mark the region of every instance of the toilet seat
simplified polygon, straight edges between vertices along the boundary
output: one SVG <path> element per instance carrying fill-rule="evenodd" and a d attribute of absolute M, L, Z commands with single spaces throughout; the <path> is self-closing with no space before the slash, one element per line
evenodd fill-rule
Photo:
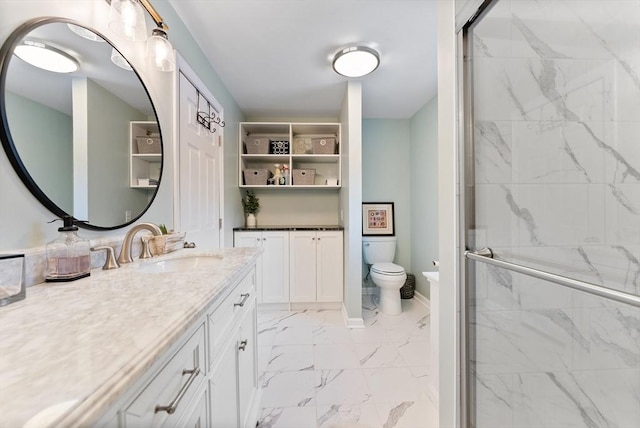
<path fill-rule="evenodd" d="M 402 266 L 391 263 L 375 263 L 371 268 L 372 272 L 387 276 L 402 276 L 406 273 Z"/>

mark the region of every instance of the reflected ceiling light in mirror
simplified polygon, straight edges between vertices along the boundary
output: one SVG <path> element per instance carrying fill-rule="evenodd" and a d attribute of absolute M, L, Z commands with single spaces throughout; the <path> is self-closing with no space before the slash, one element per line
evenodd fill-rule
<path fill-rule="evenodd" d="M 129 40 L 138 42 L 147 40 L 147 31 L 143 6 L 136 0 L 111 0 L 109 18 L 109 27 L 117 34 Z"/>
<path fill-rule="evenodd" d="M 133 69 L 126 59 L 114 48 L 112 48 L 111 59 L 112 62 L 119 67 L 128 71 L 132 71 Z"/>
<path fill-rule="evenodd" d="M 14 54 L 24 61 L 36 67 L 49 71 L 60 73 L 70 73 L 79 70 L 79 63 L 69 54 L 57 48 L 38 41 L 24 40 L 14 49 Z"/>
<path fill-rule="evenodd" d="M 371 48 L 364 46 L 351 46 L 341 50 L 334 56 L 332 65 L 335 72 L 346 77 L 361 77 L 369 74 L 375 70 L 379 65 L 380 59 L 378 52 Z"/>
<path fill-rule="evenodd" d="M 173 48 L 169 41 L 165 30 L 159 27 L 158 27 L 153 30 L 152 35 L 147 41 L 146 55 L 149 63 L 160 71 L 169 72 L 175 70 L 175 64 Z"/>
<path fill-rule="evenodd" d="M 91 41 L 103 43 L 106 41 L 95 33 L 83 27 L 69 23 L 67 25 L 70 30 L 79 36 Z"/>

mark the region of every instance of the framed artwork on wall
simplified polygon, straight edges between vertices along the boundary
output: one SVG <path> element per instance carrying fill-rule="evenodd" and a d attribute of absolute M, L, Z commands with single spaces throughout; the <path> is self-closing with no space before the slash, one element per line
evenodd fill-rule
<path fill-rule="evenodd" d="M 367 202 L 362 204 L 362 210 L 363 236 L 395 236 L 394 223 L 394 202 L 387 202 L 371 203 Z"/>

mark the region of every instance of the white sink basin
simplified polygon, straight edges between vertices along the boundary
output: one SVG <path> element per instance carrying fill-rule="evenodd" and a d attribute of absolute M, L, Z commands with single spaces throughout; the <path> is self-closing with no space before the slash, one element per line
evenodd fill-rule
<path fill-rule="evenodd" d="M 184 257 L 152 262 L 148 262 L 141 265 L 137 268 L 138 271 L 148 273 L 187 272 L 203 268 L 208 268 L 216 266 L 222 261 L 222 257 L 216 256 L 190 256 Z"/>

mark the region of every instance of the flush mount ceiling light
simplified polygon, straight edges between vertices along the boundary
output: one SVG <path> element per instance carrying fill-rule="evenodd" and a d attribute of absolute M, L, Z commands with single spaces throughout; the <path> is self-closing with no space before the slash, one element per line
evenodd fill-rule
<path fill-rule="evenodd" d="M 27 40 L 23 40 L 21 44 L 16 47 L 14 51 L 15 55 L 24 61 L 36 67 L 49 71 L 60 73 L 70 73 L 79 70 L 79 63 L 69 54 L 57 48 L 38 41 Z"/>
<path fill-rule="evenodd" d="M 364 46 L 353 46 L 342 49 L 334 56 L 332 65 L 334 70 L 339 74 L 348 77 L 361 77 L 371 73 L 378 67 L 380 60 L 378 52 L 371 48 Z"/>
<path fill-rule="evenodd" d="M 110 21 L 109 25 L 114 32 L 132 41 L 147 41 L 146 51 L 149 64 L 161 71 L 170 72 L 175 70 L 175 62 L 173 48 L 171 44 L 168 40 L 167 33 L 168 28 L 159 14 L 151 4 L 149 0 L 111 0 L 110 11 Z M 151 36 L 147 39 L 147 33 L 145 21 L 144 10 L 149 14 L 157 26 L 152 32 Z"/>

